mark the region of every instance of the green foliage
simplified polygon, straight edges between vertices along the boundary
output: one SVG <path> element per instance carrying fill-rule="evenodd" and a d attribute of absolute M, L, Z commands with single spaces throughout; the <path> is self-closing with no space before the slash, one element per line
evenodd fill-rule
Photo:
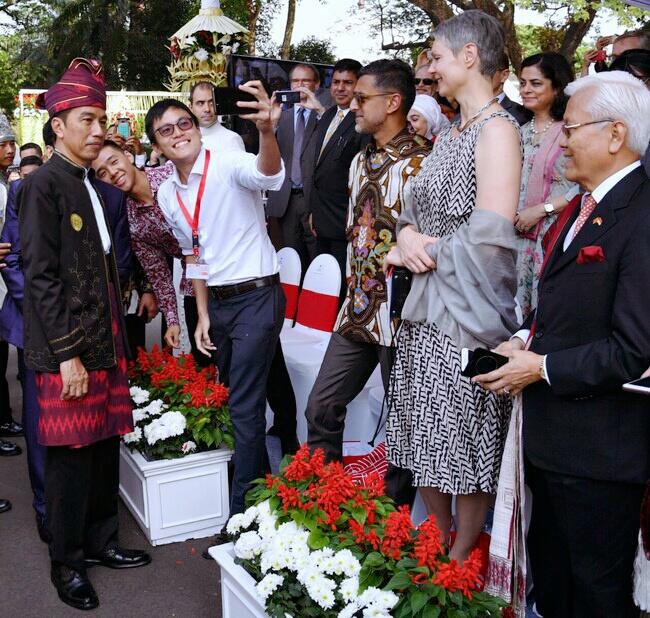
<path fill-rule="evenodd" d="M 290 59 L 314 63 L 335 64 L 336 58 L 331 41 L 327 39 L 320 39 L 314 36 L 303 39 L 300 43 L 290 45 Z"/>

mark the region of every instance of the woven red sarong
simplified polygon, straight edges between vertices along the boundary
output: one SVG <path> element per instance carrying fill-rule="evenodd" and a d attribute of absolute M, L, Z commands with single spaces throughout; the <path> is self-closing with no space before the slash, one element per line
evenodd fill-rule
<path fill-rule="evenodd" d="M 46 446 L 85 446 L 114 436 L 128 433 L 133 430 L 132 407 L 130 399 L 126 356 L 117 313 L 119 309 L 115 296 L 114 287 L 109 285 L 112 311 L 112 329 L 116 352 L 117 366 L 111 369 L 88 371 L 89 381 L 88 392 L 85 397 L 79 400 L 61 401 L 62 381 L 59 373 L 36 373 L 36 383 L 40 413 L 38 433 L 39 442 Z"/>

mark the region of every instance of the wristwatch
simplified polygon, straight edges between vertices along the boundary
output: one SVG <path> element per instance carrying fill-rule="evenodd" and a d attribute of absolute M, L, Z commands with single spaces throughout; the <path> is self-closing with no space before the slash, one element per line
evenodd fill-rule
<path fill-rule="evenodd" d="M 547 217 L 548 215 L 554 214 L 555 210 L 554 206 L 552 203 L 548 202 L 543 205 L 544 210 Z"/>

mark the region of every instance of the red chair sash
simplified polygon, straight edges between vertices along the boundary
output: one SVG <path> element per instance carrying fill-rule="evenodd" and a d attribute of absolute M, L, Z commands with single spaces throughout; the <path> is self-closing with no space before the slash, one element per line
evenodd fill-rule
<path fill-rule="evenodd" d="M 331 332 L 337 316 L 339 297 L 319 293 L 304 289 L 300 292 L 296 322 L 308 327 L 327 332 Z"/>
<path fill-rule="evenodd" d="M 297 285 L 286 283 L 281 283 L 286 299 L 285 318 L 292 320 L 295 318 L 298 306 L 299 286 Z"/>

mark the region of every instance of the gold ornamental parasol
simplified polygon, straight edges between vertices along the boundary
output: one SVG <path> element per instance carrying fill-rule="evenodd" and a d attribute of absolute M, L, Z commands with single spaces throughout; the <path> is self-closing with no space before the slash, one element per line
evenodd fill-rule
<path fill-rule="evenodd" d="M 199 13 L 169 38 L 171 42 L 169 49 L 172 56 L 172 61 L 168 68 L 171 80 L 165 85 L 169 90 L 187 92 L 195 82 L 208 81 L 217 86 L 227 85 L 227 64 L 229 55 L 236 52 L 241 40 L 249 33 L 247 29 L 223 14 L 219 0 L 202 0 Z"/>

